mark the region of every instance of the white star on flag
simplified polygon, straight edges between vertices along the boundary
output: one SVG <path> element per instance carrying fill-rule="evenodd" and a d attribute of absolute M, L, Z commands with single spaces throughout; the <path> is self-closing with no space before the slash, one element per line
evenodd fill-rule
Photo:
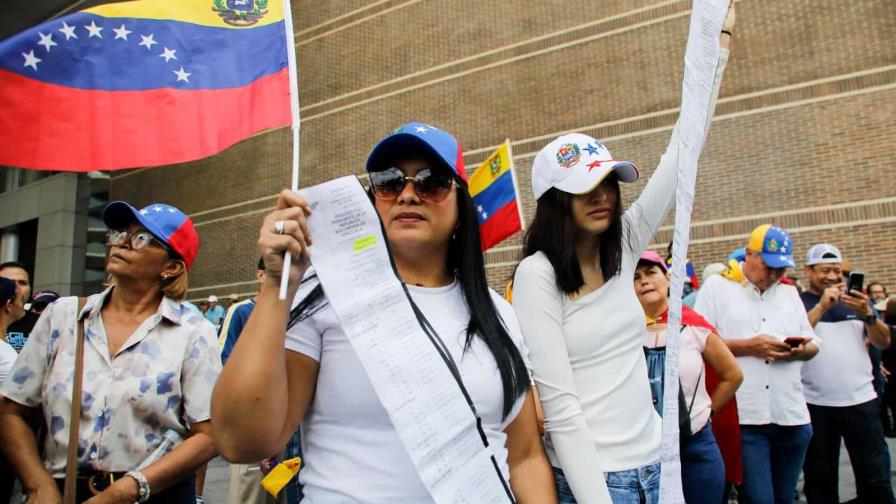
<path fill-rule="evenodd" d="M 67 23 L 63 22 L 63 27 L 58 30 L 64 34 L 66 38 L 66 40 L 70 40 L 72 38 L 78 38 L 75 32 L 75 27 L 67 25 Z"/>
<path fill-rule="evenodd" d="M 114 39 L 122 39 L 127 41 L 127 36 L 133 32 L 126 29 L 124 23 L 118 28 L 113 28 L 113 32 L 115 32 L 115 36 Z"/>
<path fill-rule="evenodd" d="M 152 45 L 157 44 L 157 43 L 153 38 L 154 36 L 155 35 L 151 34 L 147 36 L 141 35 L 141 42 L 137 45 L 144 46 L 149 50 L 150 50 Z"/>
<path fill-rule="evenodd" d="M 147 215 L 148 211 L 146 209 L 142 209 L 138 212 L 142 215 Z"/>
<path fill-rule="evenodd" d="M 173 208 L 169 208 L 167 209 L 169 213 L 176 213 L 176 210 Z"/>
<path fill-rule="evenodd" d="M 57 46 L 58 44 L 52 40 L 52 34 L 39 33 L 40 39 L 37 45 L 43 45 L 48 53 L 52 46 Z"/>
<path fill-rule="evenodd" d="M 416 127 L 415 126 L 415 130 L 420 133 L 424 133 L 425 134 L 428 130 L 427 128 L 420 126 Z"/>
<path fill-rule="evenodd" d="M 165 58 L 166 63 L 172 59 L 177 59 L 176 55 L 175 57 L 176 50 L 168 49 L 170 48 L 165 47 L 163 53 L 159 55 L 161 56 L 159 57 Z"/>
<path fill-rule="evenodd" d="M 25 59 L 24 67 L 31 66 L 36 72 L 37 68 L 37 64 L 43 60 L 37 58 L 34 54 L 33 50 L 28 53 L 22 53 L 22 55 Z"/>
<path fill-rule="evenodd" d="M 163 208 L 159 206 L 152 207 L 155 212 L 159 213 L 163 211 Z"/>
<path fill-rule="evenodd" d="M 94 21 L 91 21 L 91 25 L 83 27 L 88 30 L 89 34 L 89 38 L 92 37 L 102 38 L 101 32 L 103 28 L 96 25 Z"/>
<path fill-rule="evenodd" d="M 177 81 L 183 81 L 189 83 L 188 77 L 192 74 L 185 71 L 182 66 L 181 66 L 179 70 L 173 72 L 177 77 Z"/>

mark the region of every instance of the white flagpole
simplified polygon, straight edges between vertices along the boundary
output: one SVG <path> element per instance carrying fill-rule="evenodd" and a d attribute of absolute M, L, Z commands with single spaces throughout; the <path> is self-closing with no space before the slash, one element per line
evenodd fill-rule
<path fill-rule="evenodd" d="M 301 124 L 297 73 L 297 65 L 290 0 L 283 0 L 284 23 L 287 46 L 287 53 L 290 90 L 290 103 L 292 122 L 291 128 L 292 132 L 292 160 L 291 183 L 290 187 L 292 191 L 298 191 L 300 160 L 300 122 Z M 279 294 L 279 300 L 286 300 L 289 277 L 288 273 L 291 266 L 292 255 L 287 251 L 284 258 L 284 265 Z"/>
<path fill-rule="evenodd" d="M 526 230 L 526 225 L 525 218 L 522 206 L 521 195 L 518 184 L 515 169 L 515 165 L 513 159 L 512 145 L 508 137 L 505 141 L 506 145 L 507 143 L 508 157 L 510 165 L 511 176 L 516 198 L 516 203 L 520 220 L 521 230 Z"/>

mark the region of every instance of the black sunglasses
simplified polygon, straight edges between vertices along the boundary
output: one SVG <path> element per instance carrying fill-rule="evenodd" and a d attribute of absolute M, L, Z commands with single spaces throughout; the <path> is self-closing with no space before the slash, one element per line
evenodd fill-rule
<path fill-rule="evenodd" d="M 414 191 L 421 200 L 434 203 L 440 202 L 446 198 L 455 182 L 451 175 L 434 171 L 430 168 L 426 168 L 420 171 L 413 177 L 406 176 L 401 170 L 395 167 L 391 167 L 386 170 L 371 172 L 369 176 L 373 193 L 377 199 L 388 200 L 395 200 L 402 192 L 409 181 L 413 182 Z"/>

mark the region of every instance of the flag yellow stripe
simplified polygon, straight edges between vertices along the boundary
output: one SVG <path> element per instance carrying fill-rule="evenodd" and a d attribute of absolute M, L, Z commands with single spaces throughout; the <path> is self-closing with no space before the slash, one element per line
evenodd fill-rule
<path fill-rule="evenodd" d="M 509 170 L 511 165 L 509 151 L 509 144 L 505 142 L 475 170 L 469 179 L 469 190 L 472 197 L 483 191 L 500 176 Z M 492 167 L 493 162 L 497 162 L 499 165 L 498 169 L 493 172 Z"/>
<path fill-rule="evenodd" d="M 267 0 L 266 11 L 263 17 L 254 24 L 246 27 L 233 26 L 224 22 L 221 16 L 213 9 L 216 5 L 215 0 L 136 0 L 136 1 L 107 4 L 87 9 L 83 11 L 105 17 L 112 18 L 134 18 L 181 21 L 206 26 L 236 29 L 257 27 L 275 23 L 284 20 L 283 5 L 282 0 Z M 222 4 L 226 6 L 226 0 L 221 0 Z"/>

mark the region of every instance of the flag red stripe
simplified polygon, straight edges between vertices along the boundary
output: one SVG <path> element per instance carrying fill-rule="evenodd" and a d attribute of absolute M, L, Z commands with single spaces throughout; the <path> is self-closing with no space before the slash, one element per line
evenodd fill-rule
<path fill-rule="evenodd" d="M 484 251 L 501 242 L 521 229 L 521 224 L 516 200 L 514 199 L 499 209 L 480 225 L 480 235 L 482 243 L 482 250 Z"/>
<path fill-rule="evenodd" d="M 256 132 L 290 123 L 288 70 L 284 70 L 261 78 L 244 87 L 211 90 L 187 90 L 165 89 L 134 91 L 83 90 L 45 83 L 0 69 L 0 160 L 0 164 L 37 169 L 75 171 L 108 170 L 169 164 L 199 159 L 214 154 Z"/>

